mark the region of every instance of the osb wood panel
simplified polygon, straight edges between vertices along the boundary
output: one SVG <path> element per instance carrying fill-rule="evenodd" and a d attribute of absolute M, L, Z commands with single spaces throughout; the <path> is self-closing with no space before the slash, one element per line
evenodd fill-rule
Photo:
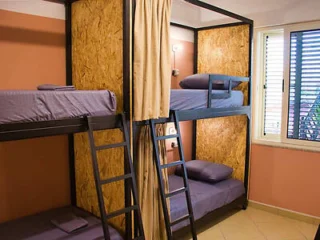
<path fill-rule="evenodd" d="M 238 26 L 199 31 L 198 36 L 198 73 L 214 73 L 231 75 L 238 76 L 248 76 L 249 43 L 249 25 L 242 25 Z"/>
<path fill-rule="evenodd" d="M 109 1 L 95 0 L 83 0 L 73 4 L 72 20 L 73 54 L 73 83 L 77 89 L 91 89 L 95 90 L 106 89 L 113 91 L 117 97 L 117 111 L 120 112 L 123 108 L 123 99 L 122 44 L 123 42 L 122 27 L 123 12 L 122 1 L 118 0 Z M 90 151 L 87 134 L 75 134 L 75 143 L 77 204 L 78 206 L 99 216 L 99 210 L 97 197 L 94 182 Z M 119 148 L 100 152 L 98 153 L 100 173 L 102 179 L 113 177 L 123 174 L 123 149 Z M 111 212 L 124 207 L 124 190 L 123 181 L 107 185 L 103 190 L 105 203 L 107 212 Z M 96 145 L 120 142 L 122 141 L 122 133 L 118 130 L 95 132 Z M 125 222 L 123 214 L 122 216 L 112 219 L 111 223 L 116 227 L 123 230 Z"/>
<path fill-rule="evenodd" d="M 218 163 L 222 163 L 233 168 L 234 170 L 233 177 L 240 180 L 244 180 L 246 140 L 246 123 L 247 121 L 246 116 L 233 116 L 231 117 L 219 118 L 197 121 L 197 147 L 196 158 L 198 159 L 210 161 Z"/>
<path fill-rule="evenodd" d="M 243 181 L 244 177 L 245 160 L 246 142 L 246 129 L 247 121 L 246 116 L 233 116 L 231 117 L 209 119 L 197 121 L 197 144 L 196 155 L 197 159 L 201 159 L 225 164 L 234 168 L 233 177 Z M 222 28 L 200 31 L 198 35 L 198 73 L 214 73 L 238 76 L 248 76 L 249 52 L 249 25 L 241 25 L 232 27 Z M 244 104 L 247 105 L 248 95 L 248 83 L 242 83 L 235 89 L 243 91 L 244 95 Z"/>

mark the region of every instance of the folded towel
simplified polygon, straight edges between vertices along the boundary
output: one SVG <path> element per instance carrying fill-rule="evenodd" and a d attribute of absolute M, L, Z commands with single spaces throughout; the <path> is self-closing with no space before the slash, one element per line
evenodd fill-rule
<path fill-rule="evenodd" d="M 48 91 L 74 91 L 75 89 L 75 87 L 71 85 L 72 86 L 62 86 L 51 84 L 42 84 L 44 85 L 40 85 L 36 88 L 39 90 Z"/>
<path fill-rule="evenodd" d="M 53 220 L 51 220 L 52 224 L 53 224 L 60 229 L 68 233 L 71 233 L 79 229 L 87 226 L 88 224 L 88 222 L 86 220 L 71 213 L 69 214 L 67 214 L 60 216 Z"/>

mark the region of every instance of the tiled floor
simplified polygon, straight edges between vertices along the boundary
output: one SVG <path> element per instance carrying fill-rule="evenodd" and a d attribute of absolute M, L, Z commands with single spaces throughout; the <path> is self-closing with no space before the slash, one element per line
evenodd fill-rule
<path fill-rule="evenodd" d="M 249 207 L 246 211 L 240 211 L 218 223 L 213 223 L 211 227 L 206 226 L 205 229 L 198 229 L 198 240 L 313 240 L 317 230 L 318 226 L 284 217 L 260 210 Z"/>

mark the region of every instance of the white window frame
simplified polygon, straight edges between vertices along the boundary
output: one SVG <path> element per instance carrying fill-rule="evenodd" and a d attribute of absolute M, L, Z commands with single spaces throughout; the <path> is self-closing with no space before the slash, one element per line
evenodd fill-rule
<path fill-rule="evenodd" d="M 289 81 L 290 56 L 290 32 L 307 30 L 320 29 L 320 21 L 315 21 L 313 22 L 295 24 L 257 29 L 255 33 L 254 57 L 258 60 L 255 63 L 253 76 L 255 80 L 253 83 L 253 118 L 254 116 L 253 123 L 254 128 L 252 142 L 259 144 L 283 147 L 288 148 L 293 148 L 316 151 L 320 151 L 320 142 L 314 142 L 305 140 L 291 139 L 287 138 L 288 105 L 289 86 L 290 80 Z M 265 52 L 264 39 L 265 35 L 283 31 L 284 37 L 284 71 L 283 75 L 284 79 L 284 91 L 282 95 L 282 112 L 281 133 L 279 136 L 270 134 L 265 136 L 263 132 L 264 122 L 264 100 L 265 94 L 263 90 L 264 78 L 264 50 Z"/>
<path fill-rule="evenodd" d="M 253 137 L 254 135 L 254 140 L 260 140 L 268 142 L 270 141 L 277 142 L 281 141 L 280 135 L 272 134 L 264 135 L 264 106 L 265 92 L 263 87 L 265 82 L 265 35 L 272 34 L 282 32 L 283 34 L 283 28 L 276 28 L 272 29 L 268 28 L 256 32 L 256 42 L 255 46 L 256 46 L 255 50 L 256 54 L 255 55 L 257 60 L 256 65 L 254 76 L 255 81 L 254 82 L 254 95 L 256 96 L 253 101 L 254 107 L 254 117 L 255 127 Z"/>

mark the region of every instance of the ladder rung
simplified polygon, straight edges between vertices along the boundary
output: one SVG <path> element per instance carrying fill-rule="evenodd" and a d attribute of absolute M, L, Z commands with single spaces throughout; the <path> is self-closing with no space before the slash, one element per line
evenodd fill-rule
<path fill-rule="evenodd" d="M 127 175 L 123 175 L 111 178 L 105 180 L 101 180 L 100 183 L 100 185 L 112 183 L 118 181 L 124 180 L 130 178 L 132 178 L 132 174 L 125 174 Z"/>
<path fill-rule="evenodd" d="M 134 240 L 142 240 L 146 239 L 142 236 L 140 236 L 133 239 Z"/>
<path fill-rule="evenodd" d="M 138 206 L 136 205 L 126 208 L 115 211 L 109 214 L 107 214 L 107 217 L 106 215 L 107 219 L 108 219 L 124 214 L 130 212 L 134 210 L 138 210 Z"/>
<path fill-rule="evenodd" d="M 173 226 L 185 220 L 190 219 L 190 215 L 188 214 L 170 223 L 171 226 Z"/>
<path fill-rule="evenodd" d="M 116 148 L 124 146 L 126 146 L 126 142 L 122 142 L 122 143 L 111 144 L 99 146 L 96 147 L 96 151 L 104 150 L 112 148 Z"/>
<path fill-rule="evenodd" d="M 176 161 L 168 164 L 164 164 L 160 166 L 162 170 L 163 169 L 168 168 L 180 165 L 184 164 L 183 163 L 183 162 L 179 160 L 180 161 Z"/>
<path fill-rule="evenodd" d="M 164 195 L 166 196 L 164 197 L 168 198 L 173 196 L 187 191 L 188 190 L 184 187 L 180 188 Z"/>
<path fill-rule="evenodd" d="M 175 135 L 170 135 L 160 136 L 156 137 L 156 140 L 164 140 L 173 138 L 177 138 L 180 136 L 177 134 L 173 134 Z"/>

